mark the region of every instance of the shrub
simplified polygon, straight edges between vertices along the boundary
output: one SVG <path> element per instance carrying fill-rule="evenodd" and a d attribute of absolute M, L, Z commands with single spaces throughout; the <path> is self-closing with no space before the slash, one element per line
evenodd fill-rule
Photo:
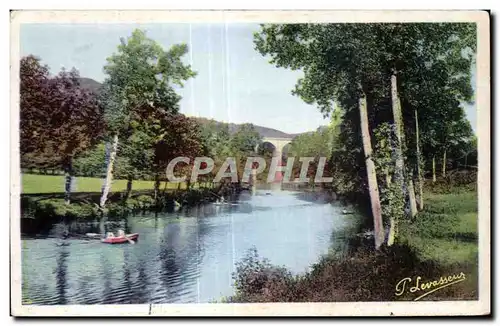
<path fill-rule="evenodd" d="M 97 208 L 91 203 L 72 203 L 68 205 L 65 203 L 64 199 L 53 198 L 37 200 L 29 198 L 23 200 L 22 207 L 23 211 L 27 213 L 28 217 L 33 217 L 39 219 L 58 217 L 83 218 L 89 218 L 97 216 Z"/>
<path fill-rule="evenodd" d="M 414 300 L 417 296 L 409 291 L 400 296 L 396 295 L 395 287 L 398 282 L 407 277 L 414 278 L 419 275 L 424 280 L 439 280 L 440 276 L 458 274 L 462 271 L 468 275 L 473 275 L 474 265 L 460 264 L 443 268 L 433 261 L 425 261 L 419 260 L 416 254 L 408 245 L 395 245 L 376 251 L 364 248 L 360 248 L 348 256 L 341 258 L 337 256 L 326 256 L 313 266 L 311 272 L 298 276 L 292 277 L 290 273 L 283 268 L 271 265 L 267 260 L 258 258 L 255 250 L 251 251 L 237 266 L 236 273 L 232 276 L 235 280 L 236 294 L 230 298 L 226 298 L 227 302 L 336 302 L 385 301 Z M 471 277 L 472 282 L 456 285 L 445 290 L 434 293 L 422 300 L 477 299 L 476 285 Z"/>
<path fill-rule="evenodd" d="M 141 208 L 147 208 L 151 207 L 155 205 L 155 200 L 152 196 L 146 195 L 141 195 L 137 197 L 136 198 L 136 199 L 139 204 Z"/>
<path fill-rule="evenodd" d="M 83 203 L 79 204 L 75 204 L 65 205 L 67 206 L 66 211 L 66 215 L 64 216 L 75 218 L 81 218 L 85 219 L 90 218 L 97 216 L 97 210 L 95 209 L 93 204 L 86 203 Z"/>
<path fill-rule="evenodd" d="M 244 258 L 236 266 L 236 272 L 233 274 L 234 284 L 236 291 L 236 297 L 232 298 L 235 301 L 268 302 L 269 301 L 287 301 L 293 289 L 294 278 L 291 273 L 284 268 L 271 265 L 267 259 L 260 259 L 255 248 L 250 250 Z"/>

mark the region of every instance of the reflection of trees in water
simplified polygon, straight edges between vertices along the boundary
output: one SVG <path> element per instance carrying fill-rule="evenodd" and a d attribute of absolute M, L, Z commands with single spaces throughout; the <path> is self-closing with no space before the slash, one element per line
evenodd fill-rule
<path fill-rule="evenodd" d="M 346 215 L 344 218 L 346 222 L 345 226 L 338 229 L 334 228 L 331 234 L 330 239 L 330 251 L 340 256 L 347 256 L 349 255 L 363 245 L 363 238 L 357 235 L 362 231 L 364 227 L 361 217 L 356 215 Z"/>
<path fill-rule="evenodd" d="M 102 303 L 111 303 L 112 299 L 113 299 L 112 288 L 111 277 L 112 279 L 113 272 L 111 269 L 111 265 L 104 252 L 102 252 L 101 255 L 101 265 L 103 284 L 102 291 L 103 291 L 101 296 L 102 300 Z"/>
<path fill-rule="evenodd" d="M 126 290 L 127 295 L 128 294 L 124 300 L 119 303 L 132 303 L 131 299 L 132 289 L 132 284 L 130 270 L 130 266 L 129 262 L 130 260 L 128 248 L 124 248 L 124 249 L 120 251 L 123 253 L 123 266 L 122 264 L 123 272 L 124 286 Z"/>
<path fill-rule="evenodd" d="M 61 246 L 56 260 L 56 288 L 58 296 L 58 304 L 63 305 L 67 303 L 66 293 L 67 285 L 67 261 L 69 253 L 67 246 Z"/>
<path fill-rule="evenodd" d="M 187 218 L 179 223 L 170 224 L 164 230 L 164 234 L 158 255 L 161 262 L 161 267 L 160 280 L 166 292 L 169 301 L 175 301 L 182 298 L 184 294 L 193 294 L 191 290 L 196 283 L 200 272 L 200 265 L 204 257 L 203 238 L 209 233 L 210 227 L 203 217 Z M 189 214 L 197 214 L 194 216 L 203 216 L 205 212 L 198 210 L 190 210 Z M 187 222 L 195 222 L 193 226 Z"/>
<path fill-rule="evenodd" d="M 137 267 L 138 272 L 138 276 L 136 280 L 136 283 L 130 293 L 131 301 L 130 303 L 137 304 L 149 303 L 150 293 L 147 285 L 148 276 L 145 268 L 147 265 L 147 261 L 139 261 Z"/>
<path fill-rule="evenodd" d="M 82 299 L 81 302 L 76 302 L 79 304 L 93 304 L 95 303 L 95 299 L 92 292 L 92 287 L 87 277 L 82 277 L 78 279 L 78 289 L 79 297 L 83 298 Z"/>

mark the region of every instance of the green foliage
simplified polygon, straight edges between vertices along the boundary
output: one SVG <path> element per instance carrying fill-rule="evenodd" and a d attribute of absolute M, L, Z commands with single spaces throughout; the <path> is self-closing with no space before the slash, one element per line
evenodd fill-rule
<path fill-rule="evenodd" d="M 255 129 L 254 125 L 248 123 L 240 126 L 236 133 L 233 134 L 230 141 L 230 145 L 235 156 L 247 158 L 245 157 L 255 153 L 255 147 L 261 144 L 262 138 L 258 132 Z"/>
<path fill-rule="evenodd" d="M 454 170 L 449 172 L 445 178 L 439 177 L 436 182 L 427 181 L 425 184 L 425 190 L 432 193 L 441 194 L 447 194 L 469 192 L 477 192 L 478 182 L 477 175 L 477 171 L 458 170 Z"/>
<path fill-rule="evenodd" d="M 378 134 L 372 145 L 375 149 L 374 156 L 376 161 L 384 216 L 402 216 L 401 192 L 406 191 L 404 187 L 394 188 L 389 181 L 394 175 L 392 147 L 401 146 L 406 165 L 395 177 L 395 183 L 400 184 L 403 170 L 411 178 L 418 164 L 415 152 L 415 111 L 418 111 L 423 162 L 430 162 L 433 156 L 442 157 L 444 150 L 454 153 L 445 164 L 461 159 L 459 148 L 471 143 L 472 132 L 461 104 L 472 101 L 471 71 L 475 63 L 476 35 L 475 25 L 463 23 L 437 23 L 429 24 L 407 23 L 380 23 L 340 24 L 264 24 L 254 37 L 256 48 L 262 55 L 270 57 L 270 62 L 278 67 L 302 71 L 304 75 L 297 83 L 293 92 L 307 103 L 316 105 L 326 117 L 337 107 L 341 108 L 343 115 L 332 153 L 330 164 L 334 178 L 333 190 L 341 194 L 367 197 L 368 187 L 365 159 L 362 144 L 358 103 L 362 94 L 367 97 L 369 134 Z M 389 133 L 382 130 L 385 123 L 394 124 L 391 91 L 391 76 L 396 76 L 398 93 L 402 106 L 403 133 L 402 144 L 393 143 Z M 475 152 L 471 146 L 462 154 Z"/>
<path fill-rule="evenodd" d="M 31 200 L 23 206 L 23 210 L 29 210 L 32 217 L 37 218 L 42 218 L 65 217 L 75 219 L 89 219 L 98 216 L 98 212 L 94 204 L 88 203 L 73 203 L 69 205 L 66 204 L 64 199 L 54 198 L 49 199 Z"/>
<path fill-rule="evenodd" d="M 193 130 L 185 117 L 178 114 L 180 97 L 175 91 L 175 87 L 182 87 L 184 81 L 197 75 L 189 65 L 185 65 L 182 61 L 182 57 L 189 51 L 185 44 L 174 45 L 168 50 L 164 50 L 159 43 L 146 37 L 145 32 L 136 29 L 128 39 L 122 39 L 116 53 L 107 59 L 107 64 L 104 68 L 107 77 L 104 83 L 101 98 L 104 104 L 108 135 L 109 139 L 117 134 L 121 140 L 118 151 L 119 157 L 125 158 L 122 162 L 127 170 L 126 177 L 130 179 L 150 173 L 157 178 L 159 171 L 163 169 L 170 156 L 172 148 L 192 154 L 192 148 L 185 148 L 186 144 L 168 143 L 182 133 L 175 129 L 183 123 L 182 127 L 188 130 Z"/>
<path fill-rule="evenodd" d="M 376 142 L 374 160 L 378 173 L 379 181 L 379 185 L 383 185 L 380 190 L 380 198 L 382 210 L 382 216 L 387 223 L 392 216 L 396 222 L 404 217 L 405 199 L 404 195 L 399 184 L 392 182 L 392 178 L 395 172 L 395 152 L 394 148 L 398 145 L 397 139 L 394 134 L 394 130 L 393 126 L 387 123 L 383 123 L 377 127 L 374 133 Z"/>
<path fill-rule="evenodd" d="M 233 276 L 235 289 L 238 300 L 255 302 L 254 300 L 265 302 L 268 301 L 280 301 L 288 296 L 288 291 L 291 285 L 294 281 L 292 274 L 284 268 L 274 266 L 266 259 L 261 259 L 258 254 L 256 249 L 254 248 L 247 252 L 246 256 L 241 261 L 236 264 L 236 270 Z"/>
<path fill-rule="evenodd" d="M 125 205 L 127 210 L 129 211 L 142 210 L 146 210 L 154 207 L 156 203 L 153 197 L 149 195 L 138 195 L 140 196 L 129 198 L 127 199 L 124 204 Z"/>
<path fill-rule="evenodd" d="M 178 110 L 178 104 L 181 98 L 176 94 L 173 85 L 183 86 L 184 81 L 197 75 L 189 66 L 182 63 L 182 58 L 188 51 L 186 44 L 174 45 L 167 52 L 155 41 L 146 37 L 145 31 L 135 30 L 129 38 L 122 39 L 117 52 L 107 59 L 108 63 L 104 68 L 107 78 L 104 84 L 103 97 L 106 109 L 105 114 L 108 127 L 115 132 L 126 132 L 130 126 L 134 128 L 137 124 L 145 123 L 145 121 L 134 119 L 134 109 L 147 105 L 166 108 L 175 114 Z"/>
<path fill-rule="evenodd" d="M 229 130 L 229 126 L 223 123 L 219 123 L 213 120 L 209 120 L 201 125 L 201 133 L 203 141 L 204 151 L 207 155 L 212 158 L 219 163 L 227 157 L 232 155 L 231 140 L 230 142 L 231 136 Z"/>
<path fill-rule="evenodd" d="M 425 208 L 412 223 L 406 220 L 402 226 L 406 231 L 402 236 L 403 242 L 413 246 L 422 259 L 432 259 L 440 262 L 443 264 L 455 264 L 461 261 L 468 261 L 473 262 L 477 260 L 478 220 L 478 213 L 477 192 L 455 192 L 451 194 L 429 194 L 425 199 L 427 204 Z M 443 249 L 447 254 L 443 255 Z"/>
<path fill-rule="evenodd" d="M 299 135 L 293 139 L 289 152 L 289 156 L 300 157 L 312 157 L 316 158 L 323 157 L 330 158 L 333 145 L 333 134 L 332 130 L 328 127 L 320 127 L 317 131 L 306 133 Z"/>
<path fill-rule="evenodd" d="M 101 176 L 105 175 L 105 164 L 104 160 L 105 156 L 105 143 L 101 142 L 96 146 L 82 153 L 75 158 L 73 162 L 73 170 L 75 175 L 86 176 Z"/>

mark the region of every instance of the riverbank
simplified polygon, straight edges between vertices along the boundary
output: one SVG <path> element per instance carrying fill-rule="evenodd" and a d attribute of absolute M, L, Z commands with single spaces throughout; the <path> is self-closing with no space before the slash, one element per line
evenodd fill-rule
<path fill-rule="evenodd" d="M 64 175 L 48 175 L 24 173 L 21 175 L 22 193 L 25 194 L 41 194 L 62 193 L 64 192 L 65 182 Z M 103 178 L 91 177 L 79 177 L 73 177 L 73 192 L 80 193 L 89 193 L 100 192 L 103 182 Z M 154 181 L 148 180 L 134 180 L 132 185 L 133 191 L 150 190 L 154 189 Z M 187 183 L 175 183 L 162 181 L 160 184 L 160 189 L 177 190 L 183 190 L 187 189 Z M 112 190 L 115 192 L 124 192 L 127 188 L 127 180 L 121 179 L 117 179 L 112 181 Z M 201 184 L 195 183 L 190 186 L 195 189 L 209 186 L 209 184 Z"/>
<path fill-rule="evenodd" d="M 168 183 L 163 182 L 156 196 L 153 189 L 153 183 L 146 181 L 134 181 L 134 187 L 127 198 L 125 188 L 113 184 L 112 192 L 109 194 L 104 213 L 111 219 L 124 217 L 130 214 L 149 211 L 171 211 L 208 202 L 214 202 L 222 196 L 226 198 L 238 192 L 238 188 L 233 185 L 196 184 L 189 187 L 185 184 L 176 184 L 174 188 Z M 66 205 L 63 191 L 55 192 L 48 192 L 49 189 L 60 190 L 53 185 L 48 185 L 42 182 L 36 185 L 30 184 L 34 180 L 30 176 L 25 180 L 23 174 L 23 185 L 30 185 L 27 193 L 21 194 L 21 218 L 24 226 L 29 225 L 29 229 L 38 230 L 57 222 L 88 221 L 99 219 L 103 213 L 98 204 L 102 193 L 94 191 L 100 180 L 96 178 L 87 178 L 78 180 L 86 180 L 87 187 L 80 188 L 88 191 L 72 192 L 71 197 L 71 203 Z M 52 179 L 59 176 L 38 176 L 34 179 L 41 181 L 47 181 L 45 177 Z"/>
<path fill-rule="evenodd" d="M 478 299 L 477 278 L 478 261 L 477 192 L 466 191 L 446 194 L 429 193 L 426 197 L 425 208 L 412 223 L 404 221 L 399 225 L 400 237 L 396 245 L 376 251 L 368 246 L 362 246 L 344 255 L 332 254 L 322 258 L 318 263 L 312 266 L 311 272 L 295 276 L 284 268 L 272 265 L 259 257 L 256 252 L 252 252 L 240 263 L 234 276 L 236 295 L 222 300 L 230 302 L 308 302 L 321 301 L 325 302 L 414 300 L 429 291 L 420 289 L 412 293 L 408 289 L 418 284 L 436 281 L 450 277 L 465 278 L 458 283 L 443 288 L 421 298 L 420 300 L 474 300 Z"/>

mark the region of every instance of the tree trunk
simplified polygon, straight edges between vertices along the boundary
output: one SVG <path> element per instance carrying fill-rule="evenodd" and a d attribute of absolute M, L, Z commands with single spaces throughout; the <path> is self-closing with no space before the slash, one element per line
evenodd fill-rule
<path fill-rule="evenodd" d="M 417 167 L 418 182 L 419 202 L 419 210 L 423 210 L 424 206 L 423 191 L 423 183 L 424 183 L 422 170 L 421 168 L 422 166 L 420 148 L 419 128 L 418 119 L 418 113 L 416 109 L 415 110 L 415 115 L 416 137 L 416 145 Z"/>
<path fill-rule="evenodd" d="M 394 215 L 391 215 L 390 217 L 389 234 L 388 232 L 387 246 L 391 246 L 394 244 L 395 240 L 395 236 L 397 232 L 397 221 Z M 386 172 L 386 186 L 389 187 L 391 186 L 391 178 L 388 172 Z"/>
<path fill-rule="evenodd" d="M 410 213 L 413 218 L 416 214 L 416 198 L 412 178 L 408 177 L 405 181 L 405 169 L 403 151 L 403 147 L 405 143 L 404 126 L 402 116 L 402 110 L 397 88 L 397 77 L 395 73 L 391 77 L 391 93 L 393 117 L 396 131 L 395 132 L 398 143 L 396 147 L 396 151 L 395 178 L 402 191 L 407 192 L 410 206 Z M 405 182 L 407 186 L 405 190 Z"/>
<path fill-rule="evenodd" d="M 103 209 L 107 200 L 107 197 L 110 191 L 113 175 L 113 169 L 116 156 L 118 148 L 118 136 L 117 134 L 113 136 L 113 141 L 111 149 L 109 153 L 109 156 L 105 181 L 103 188 L 101 197 L 100 201 L 100 205 L 101 209 Z"/>
<path fill-rule="evenodd" d="M 437 182 L 436 181 L 436 169 L 435 156 L 433 156 L 432 163 L 432 167 L 433 179 L 433 183 Z"/>
<path fill-rule="evenodd" d="M 408 182 L 409 200 L 410 206 L 410 215 L 412 218 L 416 216 L 418 212 L 417 207 L 415 195 L 414 185 L 412 177 L 413 173 L 410 173 L 409 179 Z"/>
<path fill-rule="evenodd" d="M 387 242 L 387 246 L 389 246 L 389 247 L 393 245 L 395 241 L 395 237 L 397 232 L 397 221 L 395 217 L 391 215 L 390 220 L 390 227 Z"/>
<path fill-rule="evenodd" d="M 447 151 L 445 148 L 443 156 L 442 169 L 442 177 L 445 178 L 446 176 L 446 157 Z"/>
<path fill-rule="evenodd" d="M 391 94 L 392 104 L 393 118 L 395 127 L 395 131 L 397 142 L 396 151 L 395 174 L 395 182 L 398 184 L 402 191 L 404 191 L 404 165 L 403 148 L 402 150 L 403 142 L 403 136 L 402 115 L 401 106 L 399 100 L 397 89 L 397 78 L 394 73 L 391 77 Z"/>
<path fill-rule="evenodd" d="M 125 196 L 125 200 L 127 200 L 130 196 L 132 190 L 133 180 L 133 176 L 131 175 L 129 175 L 127 179 L 127 183 Z"/>
<path fill-rule="evenodd" d="M 67 163 L 66 163 L 64 168 L 65 170 L 65 197 L 64 195 L 65 200 L 65 204 L 68 205 L 70 204 L 71 196 L 71 187 L 73 176 L 72 165 L 72 161 L 71 157 Z"/>
<path fill-rule="evenodd" d="M 371 138 L 370 134 L 368 116 L 366 96 L 363 94 L 359 100 L 360 121 L 361 125 L 362 136 L 366 165 L 368 183 L 373 219 L 374 217 L 374 228 L 375 248 L 378 250 L 384 242 L 384 232 L 381 211 L 380 199 L 377 179 L 375 165 L 372 159 L 372 153 Z"/>
<path fill-rule="evenodd" d="M 156 203 L 158 203 L 159 195 L 160 183 L 159 174 L 157 173 L 155 174 L 154 191 L 154 199 Z"/>

